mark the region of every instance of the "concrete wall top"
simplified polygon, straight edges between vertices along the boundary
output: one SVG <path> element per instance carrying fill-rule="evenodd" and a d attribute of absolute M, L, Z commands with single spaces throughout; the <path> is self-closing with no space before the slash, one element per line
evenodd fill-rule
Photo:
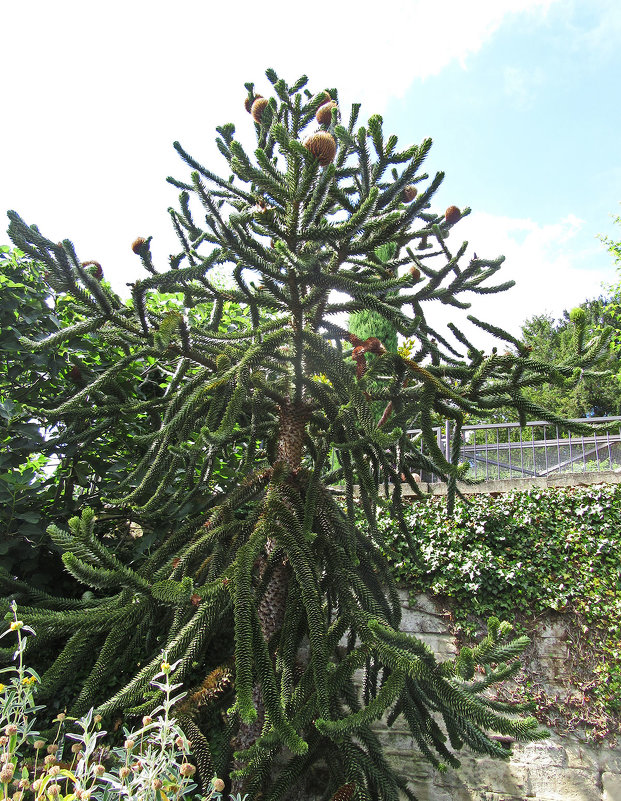
<path fill-rule="evenodd" d="M 544 477 L 535 477 L 493 480 L 474 484 L 458 482 L 457 486 L 460 492 L 465 495 L 497 492 L 505 493 L 515 490 L 524 490 L 534 487 L 544 488 L 555 487 L 575 487 L 606 483 L 607 484 L 621 484 L 621 471 L 603 471 L 584 473 L 554 474 Z M 447 495 L 447 484 L 443 482 L 436 483 L 420 483 L 421 490 L 425 493 L 436 496 Z M 408 485 L 404 483 L 402 491 L 404 496 L 416 496 Z"/>

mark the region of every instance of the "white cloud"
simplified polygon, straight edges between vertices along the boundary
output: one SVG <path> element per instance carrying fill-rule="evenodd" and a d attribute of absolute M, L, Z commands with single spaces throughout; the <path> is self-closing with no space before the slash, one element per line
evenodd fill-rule
<path fill-rule="evenodd" d="M 517 283 L 512 289 L 499 294 L 480 296 L 470 293 L 459 298 L 473 303 L 470 310 L 458 313 L 448 308 L 429 310 L 429 321 L 441 321 L 442 325 L 451 320 L 481 347 L 488 348 L 495 343 L 466 320 L 466 315 L 470 314 L 519 336 L 522 322 L 533 315 L 547 313 L 558 319 L 565 309 L 571 309 L 585 300 L 602 295 L 602 282 L 609 283 L 615 279 L 614 266 L 589 268 L 589 261 L 601 262 L 602 246 L 596 241 L 585 247 L 581 234 L 582 221 L 573 215 L 549 224 L 540 224 L 528 218 L 509 218 L 475 211 L 459 223 L 453 230 L 447 244 L 454 250 L 464 238 L 470 243 L 465 258 L 466 262 L 475 250 L 480 258 L 506 257 L 504 264 L 489 283 L 499 284 L 512 279 Z"/>

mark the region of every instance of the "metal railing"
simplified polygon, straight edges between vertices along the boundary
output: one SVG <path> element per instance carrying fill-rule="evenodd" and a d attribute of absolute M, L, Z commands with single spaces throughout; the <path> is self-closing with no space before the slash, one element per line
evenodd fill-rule
<path fill-rule="evenodd" d="M 522 427 L 517 423 L 466 425 L 461 429 L 460 462 L 467 461 L 470 465 L 469 477 L 486 480 L 548 476 L 555 473 L 581 473 L 613 470 L 621 468 L 621 417 L 599 417 L 595 418 L 584 418 L 572 421 L 590 424 L 606 424 L 606 429 L 583 435 L 573 434 L 552 423 L 544 421 L 532 421 Z M 437 444 L 448 460 L 453 446 L 453 426 L 449 420 L 443 426 L 434 427 Z M 434 474 L 420 476 L 423 481 L 435 482 L 442 480 Z"/>

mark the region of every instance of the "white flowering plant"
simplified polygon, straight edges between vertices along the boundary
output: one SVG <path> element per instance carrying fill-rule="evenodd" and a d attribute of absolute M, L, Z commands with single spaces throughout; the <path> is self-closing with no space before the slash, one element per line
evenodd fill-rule
<path fill-rule="evenodd" d="M 9 628 L 0 635 L 0 640 L 14 632 L 17 638 L 17 643 L 13 658 L 17 665 L 0 670 L 0 711 L 0 783 L 3 793 L 3 799 L 8 797 L 8 787 L 16 779 L 20 779 L 18 772 L 18 756 L 23 745 L 38 734 L 34 729 L 36 712 L 43 708 L 35 704 L 35 686 L 41 679 L 33 669 L 25 667 L 23 658 L 27 635 L 34 635 L 34 631 L 17 618 L 17 605 L 13 602 L 10 608 Z"/>
<path fill-rule="evenodd" d="M 179 663 L 170 664 L 164 651 L 159 672 L 151 682 L 162 694 L 162 703 L 142 720 L 142 726 L 133 732 L 124 728 L 124 744 L 110 750 L 104 747 L 103 741 L 107 733 L 101 726 L 102 718 L 91 710 L 77 721 L 62 713 L 53 721 L 59 724 L 53 744 L 46 744 L 35 729 L 36 713 L 45 708 L 35 703 L 36 686 L 40 679 L 36 672 L 23 664 L 27 635 L 34 636 L 35 631 L 17 618 L 17 606 L 13 601 L 7 630 L 0 634 L 0 639 L 14 632 L 18 640 L 12 660 L 17 664 L 0 671 L 5 680 L 0 686 L 0 801 L 109 801 L 121 799 L 140 801 L 221 801 L 225 783 L 215 775 L 202 795 L 193 779 L 196 769 L 190 760 L 190 743 L 170 712 L 183 695 L 175 693 L 181 685 L 171 683 L 171 677 Z M 74 721 L 78 731 L 60 736 L 65 724 Z M 75 741 L 70 748 L 70 761 L 63 760 L 67 744 L 64 738 Z M 239 796 L 231 797 L 232 801 L 247 801 Z M 34 759 L 28 758 L 28 751 L 34 751 Z"/>

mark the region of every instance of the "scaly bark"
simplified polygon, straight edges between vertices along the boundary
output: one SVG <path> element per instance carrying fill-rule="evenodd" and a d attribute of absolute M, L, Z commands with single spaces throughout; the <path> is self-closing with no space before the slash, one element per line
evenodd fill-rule
<path fill-rule="evenodd" d="M 277 448 L 277 461 L 286 463 L 293 474 L 301 468 L 304 447 L 305 427 L 309 415 L 307 405 L 303 402 L 295 404 L 288 401 L 280 406 L 280 418 Z M 273 568 L 272 575 L 258 604 L 257 613 L 263 637 L 269 643 L 282 626 L 286 609 L 291 571 L 289 563 L 285 560 Z M 264 708 L 259 684 L 255 684 L 253 691 L 253 701 L 258 714 L 256 720 L 249 724 L 242 722 L 236 735 L 231 744 L 234 751 L 240 751 L 252 745 L 260 736 L 265 720 Z M 259 584 L 270 558 L 276 547 L 276 541 L 269 537 L 266 543 L 266 553 L 258 561 L 258 574 Z M 243 793 L 243 780 L 232 782 L 232 793 Z M 242 766 L 236 763 L 234 769 Z"/>

